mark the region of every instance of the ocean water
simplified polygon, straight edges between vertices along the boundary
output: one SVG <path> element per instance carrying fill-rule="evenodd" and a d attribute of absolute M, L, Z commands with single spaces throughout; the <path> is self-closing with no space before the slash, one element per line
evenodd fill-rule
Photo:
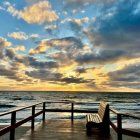
<path fill-rule="evenodd" d="M 67 103 L 48 103 L 46 104 L 46 108 L 57 108 L 70 109 L 72 104 L 68 103 L 68 102 L 74 101 L 72 102 L 81 102 L 85 103 L 83 105 L 79 104 L 77 104 L 73 107 L 76 109 L 80 109 L 97 110 L 99 101 L 105 101 L 109 103 L 111 107 L 119 111 L 137 115 L 138 116 L 140 116 L 140 93 L 105 93 L 75 92 L 0 92 L 0 113 L 7 111 L 13 110 L 18 108 L 23 107 L 45 101 L 52 102 L 62 101 L 63 102 L 67 102 Z M 129 118 L 123 117 L 123 127 L 140 128 L 140 120 Z M 46 119 L 70 119 L 71 115 L 70 113 L 54 113 L 46 112 Z M 17 112 L 17 121 L 18 121 L 31 115 L 31 109 L 27 109 L 22 111 Z M 8 115 L 0 117 L 0 122 L 1 124 L 10 123 L 10 115 Z M 85 119 L 86 114 L 82 113 L 75 113 L 74 115 L 75 119 Z M 111 115 L 111 120 L 116 123 L 116 115 L 112 114 Z M 42 116 L 40 116 L 35 119 L 37 123 L 41 121 Z M 40 110 L 43 107 L 39 106 L 38 105 L 36 112 Z"/>

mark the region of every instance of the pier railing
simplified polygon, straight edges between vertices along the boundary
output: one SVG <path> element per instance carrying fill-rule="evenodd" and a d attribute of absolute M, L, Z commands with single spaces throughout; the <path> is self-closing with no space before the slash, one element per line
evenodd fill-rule
<path fill-rule="evenodd" d="M 82 105 L 86 104 L 86 103 L 80 102 L 42 102 L 30 106 L 24 107 L 7 112 L 3 113 L 0 113 L 0 117 L 3 116 L 7 115 L 11 115 L 10 120 L 11 120 L 11 124 L 9 126 L 5 127 L 0 130 L 0 136 L 1 136 L 9 132 L 10 132 L 10 140 L 15 140 L 15 129 L 20 126 L 30 121 L 31 121 L 31 129 L 34 129 L 35 123 L 35 117 L 42 115 L 42 121 L 45 121 L 45 112 L 64 112 L 71 113 L 71 120 L 73 123 L 74 119 L 74 113 L 97 113 L 97 110 L 77 109 L 75 109 L 75 105 Z M 122 134 L 128 135 L 131 136 L 140 138 L 140 133 L 132 131 L 125 129 L 122 128 L 122 118 L 123 116 L 135 118 L 140 120 L 140 117 L 135 116 L 128 114 L 121 113 L 111 108 L 110 109 L 110 114 L 111 112 L 117 115 L 117 125 L 115 124 L 110 120 L 110 124 L 115 131 L 116 131 L 118 136 L 118 140 L 122 140 Z M 53 103 L 59 103 L 70 104 L 70 109 L 50 109 L 46 108 L 46 104 L 51 104 Z M 17 112 L 24 110 L 26 109 L 31 109 L 31 116 L 28 117 L 24 119 L 17 122 L 17 118 L 16 116 Z M 36 113 L 36 109 L 38 106 L 40 107 L 39 112 Z M 88 103 L 89 104 L 95 105 L 96 104 L 97 106 L 97 103 Z"/>
<path fill-rule="evenodd" d="M 4 128 L 0 130 L 0 136 L 1 136 L 9 132 L 10 132 L 10 140 L 14 140 L 15 138 L 15 129 L 20 126 L 29 121 L 31 121 L 31 127 L 33 130 L 34 126 L 34 122 L 35 122 L 34 118 L 42 114 L 43 114 L 43 122 L 45 119 L 45 102 L 41 103 L 43 102 L 35 104 L 34 105 L 28 106 L 21 108 L 17 109 L 7 112 L 4 113 L 0 113 L 0 117 L 3 116 L 7 115 L 11 115 L 11 122 L 10 126 L 4 127 Z M 23 110 L 28 109 L 31 108 L 32 112 L 32 115 L 24 119 L 17 122 L 16 121 L 16 113 Z M 36 105 L 37 106 L 42 104 L 43 105 L 42 110 L 36 113 L 35 112 Z"/>
<path fill-rule="evenodd" d="M 82 103 L 78 102 L 80 103 L 68 102 L 40 102 L 42 103 L 38 103 L 30 106 L 24 107 L 7 112 L 1 113 L 0 112 L 0 117 L 3 116 L 7 115 L 11 115 L 10 120 L 11 120 L 11 124 L 10 125 L 5 127 L 0 130 L 0 136 L 1 136 L 9 132 L 10 132 L 10 138 L 8 139 L 13 140 L 15 140 L 15 129 L 20 126 L 30 121 L 31 121 L 31 129 L 34 129 L 35 121 L 35 117 L 36 117 L 42 114 L 42 121 L 45 121 L 45 112 L 67 112 L 71 113 L 71 120 L 73 123 L 74 117 L 74 113 L 95 113 L 98 111 L 88 110 L 75 110 L 74 108 L 74 104 L 84 104 L 86 103 Z M 71 105 L 71 109 L 46 109 L 46 104 L 51 104 L 49 103 L 53 104 L 51 103 L 62 103 L 69 104 Z M 26 109 L 31 109 L 31 111 L 32 115 L 24 119 L 17 122 L 16 120 L 16 116 L 17 112 L 24 110 Z M 43 109 L 39 109 L 42 110 L 36 113 L 36 107 L 38 106 L 42 108 Z M 90 103 L 93 104 L 95 103 Z"/>
<path fill-rule="evenodd" d="M 116 131 L 117 135 L 118 139 L 117 137 L 118 140 L 122 140 L 122 136 L 123 134 L 126 135 L 134 137 L 140 138 L 140 132 L 136 132 L 132 130 L 124 129 L 122 126 L 123 122 L 122 121 L 123 117 L 133 118 L 136 119 L 140 120 L 140 117 L 130 114 L 126 113 L 122 113 L 118 111 L 113 109 L 114 108 L 110 108 L 110 112 L 111 112 L 115 114 L 116 114 L 117 118 L 117 125 L 111 121 L 111 118 L 110 120 L 110 124 L 115 131 Z"/>

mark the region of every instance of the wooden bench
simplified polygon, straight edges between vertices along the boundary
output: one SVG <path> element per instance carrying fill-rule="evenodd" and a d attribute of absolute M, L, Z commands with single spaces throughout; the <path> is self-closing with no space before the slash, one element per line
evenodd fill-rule
<path fill-rule="evenodd" d="M 91 131 L 92 126 L 94 128 L 98 128 L 103 132 L 108 135 L 110 132 L 109 121 L 110 123 L 109 118 L 109 104 L 108 104 L 105 102 L 101 102 L 99 106 L 98 112 L 94 114 L 89 114 L 86 116 L 87 120 L 86 129 L 87 127 L 87 133 L 90 133 Z"/>

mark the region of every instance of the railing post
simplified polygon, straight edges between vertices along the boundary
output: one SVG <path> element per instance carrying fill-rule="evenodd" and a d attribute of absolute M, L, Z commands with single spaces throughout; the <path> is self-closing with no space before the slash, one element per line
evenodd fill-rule
<path fill-rule="evenodd" d="M 118 136 L 118 140 L 122 140 L 122 121 L 121 114 L 117 114 L 117 130 Z"/>
<path fill-rule="evenodd" d="M 106 130 L 108 137 L 110 134 L 110 115 L 109 104 L 107 107 L 107 119 L 106 117 L 107 121 L 106 119 L 107 123 Z"/>
<path fill-rule="evenodd" d="M 74 115 L 74 111 L 73 113 L 74 109 L 74 103 L 72 101 L 71 106 L 71 120 L 73 123 Z"/>
<path fill-rule="evenodd" d="M 45 105 L 46 105 L 44 101 L 43 103 L 43 114 L 42 119 L 44 123 L 45 120 Z"/>
<path fill-rule="evenodd" d="M 32 106 L 32 116 L 31 125 L 31 129 L 34 129 L 34 125 L 35 119 L 34 114 L 35 116 L 35 106 Z"/>
<path fill-rule="evenodd" d="M 13 113 L 12 111 L 11 118 L 11 126 L 13 126 L 16 122 L 16 111 L 14 111 Z M 10 140 L 15 140 L 15 128 L 13 128 L 10 132 Z"/>

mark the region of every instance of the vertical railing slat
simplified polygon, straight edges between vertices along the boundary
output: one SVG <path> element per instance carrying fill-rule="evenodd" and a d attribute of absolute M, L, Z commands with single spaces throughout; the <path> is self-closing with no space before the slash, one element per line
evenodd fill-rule
<path fill-rule="evenodd" d="M 118 136 L 118 140 L 122 140 L 122 118 L 121 114 L 117 114 L 117 130 Z"/>
<path fill-rule="evenodd" d="M 34 114 L 35 116 L 35 106 L 32 106 L 32 118 L 33 116 L 31 123 L 31 129 L 34 129 L 34 125 L 35 119 Z"/>
<path fill-rule="evenodd" d="M 43 123 L 45 120 L 45 108 L 46 104 L 47 103 L 43 102 L 43 118 L 42 116 Z"/>
<path fill-rule="evenodd" d="M 11 126 L 13 126 L 16 122 L 16 111 L 14 111 L 13 113 L 12 111 L 11 118 Z M 10 140 L 15 140 L 15 128 L 13 128 L 10 132 Z"/>
<path fill-rule="evenodd" d="M 74 115 L 74 103 L 72 101 L 71 106 L 71 120 L 73 123 Z"/>

